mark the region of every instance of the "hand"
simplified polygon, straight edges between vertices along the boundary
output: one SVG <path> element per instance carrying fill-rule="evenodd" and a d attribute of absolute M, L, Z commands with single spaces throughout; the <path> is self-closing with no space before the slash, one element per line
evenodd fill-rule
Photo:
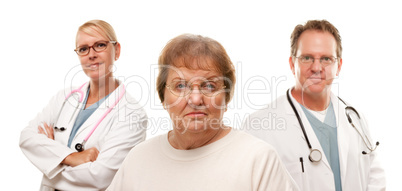
<path fill-rule="evenodd" d="M 84 163 L 91 162 L 95 161 L 97 159 L 99 152 L 97 148 L 93 147 L 92 148 L 85 150 L 81 152 L 75 152 L 67 156 L 61 163 L 64 164 L 74 167 Z"/>
<path fill-rule="evenodd" d="M 43 123 L 44 127 L 44 129 L 40 126 L 38 126 L 38 132 L 39 134 L 43 134 L 47 136 L 49 138 L 53 140 L 54 140 L 54 133 L 53 126 L 50 126 L 46 124 L 48 123 Z"/>

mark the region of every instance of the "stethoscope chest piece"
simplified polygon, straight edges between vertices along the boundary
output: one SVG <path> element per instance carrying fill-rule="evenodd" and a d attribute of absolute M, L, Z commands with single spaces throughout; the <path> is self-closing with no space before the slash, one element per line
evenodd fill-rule
<path fill-rule="evenodd" d="M 82 140 L 84 141 L 82 143 L 78 143 L 75 145 L 75 149 L 79 152 L 81 152 L 85 150 L 85 147 L 84 146 L 86 142 L 86 140 Z"/>
<path fill-rule="evenodd" d="M 84 149 L 84 144 L 86 143 L 82 142 L 84 143 L 78 143 L 75 145 L 75 149 L 79 152 L 82 152 Z"/>
<path fill-rule="evenodd" d="M 309 160 L 312 162 L 317 162 L 321 161 L 322 157 L 322 153 L 317 149 L 313 149 L 310 151 Z"/>

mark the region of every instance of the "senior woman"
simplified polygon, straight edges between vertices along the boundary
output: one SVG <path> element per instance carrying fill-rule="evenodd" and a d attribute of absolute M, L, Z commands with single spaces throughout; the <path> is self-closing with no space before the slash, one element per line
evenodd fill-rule
<path fill-rule="evenodd" d="M 145 112 L 137 105 L 135 100 L 126 92 L 124 84 L 113 77 L 112 67 L 120 55 L 121 46 L 116 37 L 114 30 L 107 22 L 99 20 L 91 20 L 79 27 L 76 38 L 76 51 L 84 72 L 90 80 L 79 87 L 69 87 L 61 91 L 52 98 L 49 103 L 29 124 L 21 133 L 20 140 L 20 147 L 26 156 L 43 174 L 41 190 L 105 190 L 128 153 L 134 146 L 145 139 L 145 134 L 147 119 Z"/>
<path fill-rule="evenodd" d="M 233 65 L 224 48 L 216 41 L 207 37 L 185 34 L 172 39 L 164 48 L 159 58 L 159 74 L 157 80 L 157 89 L 159 96 L 173 123 L 173 130 L 165 134 L 149 140 L 132 149 L 107 190 L 164 191 L 186 191 L 190 190 L 209 191 L 237 191 L 297 190 L 296 186 L 279 159 L 277 154 L 273 148 L 263 142 L 244 133 L 224 125 L 222 121 L 223 115 L 234 92 L 235 78 L 235 73 Z"/>

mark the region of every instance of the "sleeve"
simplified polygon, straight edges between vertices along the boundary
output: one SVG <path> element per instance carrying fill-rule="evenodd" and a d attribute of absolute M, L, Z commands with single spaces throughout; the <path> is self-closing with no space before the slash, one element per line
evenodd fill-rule
<path fill-rule="evenodd" d="M 297 185 L 290 175 L 281 161 L 277 153 L 274 148 L 269 145 L 259 152 L 260 156 L 256 157 L 256 161 L 253 167 L 254 176 L 253 177 L 253 188 L 257 188 L 256 191 L 275 191 L 279 190 L 284 191 L 300 191 Z"/>
<path fill-rule="evenodd" d="M 123 161 L 131 149 L 140 142 L 144 141 L 146 136 L 147 118 L 145 112 L 141 109 L 137 109 L 125 115 L 124 120 L 121 119 L 122 112 L 117 112 L 113 117 L 111 124 L 106 125 L 111 127 L 109 132 L 102 141 L 102 145 L 100 145 L 98 157 L 96 161 L 87 163 L 74 167 L 69 166 L 64 169 L 57 178 L 59 178 L 63 182 L 67 182 L 71 184 L 70 186 L 79 185 L 80 187 L 91 188 L 103 190 L 109 185 Z"/>
<path fill-rule="evenodd" d="M 42 126 L 44 122 L 45 123 L 50 124 L 55 123 L 58 113 L 63 105 L 64 99 L 64 91 L 61 91 L 51 99 L 47 105 L 34 119 L 30 121 L 27 127 L 22 130 L 20 137 L 19 145 L 22 151 L 25 155 L 42 173 L 51 178 L 53 177 L 65 167 L 59 164 L 65 157 L 74 152 L 73 150 L 63 145 L 56 141 L 50 139 L 46 136 L 38 133 L 38 126 Z"/>
<path fill-rule="evenodd" d="M 367 191 L 385 191 L 386 189 L 386 183 L 385 172 L 381 165 L 379 160 L 378 153 L 375 151 L 370 153 L 370 166 L 368 183 L 367 187 Z M 371 137 L 368 127 L 368 124 L 364 116 L 362 116 L 364 124 L 365 130 L 371 142 L 371 143 L 375 145 L 375 143 Z"/>

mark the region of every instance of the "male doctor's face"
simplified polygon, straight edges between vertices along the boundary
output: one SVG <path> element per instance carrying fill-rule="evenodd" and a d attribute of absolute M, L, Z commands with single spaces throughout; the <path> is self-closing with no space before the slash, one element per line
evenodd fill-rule
<path fill-rule="evenodd" d="M 336 40 L 329 32 L 325 32 L 316 30 L 307 30 L 302 33 L 299 38 L 298 43 L 297 50 L 295 57 L 289 57 L 290 67 L 296 79 L 296 84 L 295 89 L 311 95 L 324 93 L 325 90 L 330 90 L 331 85 L 335 77 L 338 76 L 342 65 L 342 59 L 337 59 L 336 63 L 325 66 L 320 63 L 320 58 L 327 57 L 333 57 L 337 58 L 336 50 L 337 46 Z M 301 57 L 303 56 L 314 57 L 314 62 L 311 64 L 300 63 L 296 57 Z"/>

